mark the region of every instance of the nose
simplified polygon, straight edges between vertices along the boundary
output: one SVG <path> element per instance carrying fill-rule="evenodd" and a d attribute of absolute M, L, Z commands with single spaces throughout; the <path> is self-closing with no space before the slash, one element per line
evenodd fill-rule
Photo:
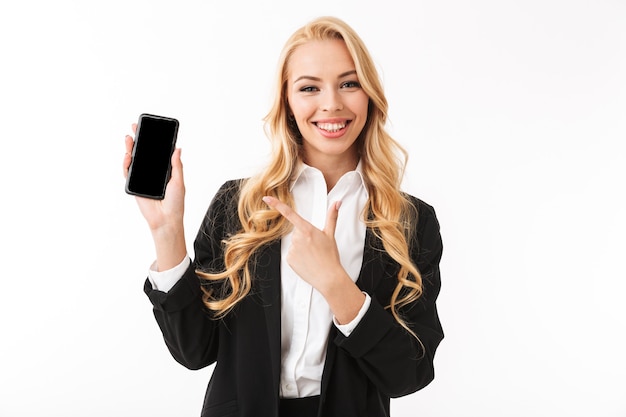
<path fill-rule="evenodd" d="M 319 107 L 321 111 L 330 112 L 339 111 L 343 109 L 343 104 L 339 92 L 332 89 L 328 89 L 321 96 L 320 107 Z"/>

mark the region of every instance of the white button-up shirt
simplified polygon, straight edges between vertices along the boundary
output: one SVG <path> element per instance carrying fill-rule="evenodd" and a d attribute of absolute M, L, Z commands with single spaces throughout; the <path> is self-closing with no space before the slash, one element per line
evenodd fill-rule
<path fill-rule="evenodd" d="M 282 361 L 280 395 L 284 398 L 306 397 L 320 394 L 320 385 L 324 364 L 329 331 L 333 321 L 333 315 L 324 297 L 310 285 L 299 277 L 286 262 L 286 255 L 291 243 L 291 233 L 283 238 L 281 244 L 281 293 L 282 297 L 281 320 L 281 353 Z M 363 212 L 368 196 L 359 164 L 356 170 L 344 174 L 329 193 L 322 172 L 312 167 L 302 164 L 298 175 L 292 185 L 291 190 L 295 203 L 295 209 L 299 215 L 319 229 L 324 228 L 328 210 L 331 204 L 337 201 L 342 201 L 338 214 L 335 236 L 342 265 L 353 281 L 357 281 L 362 263 L 366 228 L 363 218 Z M 366 300 L 357 317 L 350 323 L 343 325 L 334 324 L 348 336 L 360 320 L 369 306 L 370 298 L 366 294 Z"/>
<path fill-rule="evenodd" d="M 286 255 L 291 243 L 291 233 L 283 238 L 281 244 L 281 365 L 280 397 L 285 398 L 295 398 L 319 395 L 330 326 L 334 324 L 344 335 L 349 336 L 369 308 L 371 300 L 368 294 L 355 320 L 341 326 L 334 320 L 331 310 L 322 295 L 298 276 L 286 262 Z M 368 196 L 359 162 L 356 170 L 344 174 L 329 193 L 322 172 L 304 164 L 300 165 L 298 174 L 291 187 L 296 209 L 299 215 L 319 229 L 323 229 L 330 204 L 338 201 L 342 202 L 338 215 L 335 236 L 342 265 L 352 280 L 356 282 L 362 265 L 366 228 L 363 218 L 363 212 Z M 175 285 L 191 262 L 187 256 L 179 265 L 167 271 L 157 272 L 154 265 L 150 268 L 148 277 L 154 289 L 167 292 Z"/>

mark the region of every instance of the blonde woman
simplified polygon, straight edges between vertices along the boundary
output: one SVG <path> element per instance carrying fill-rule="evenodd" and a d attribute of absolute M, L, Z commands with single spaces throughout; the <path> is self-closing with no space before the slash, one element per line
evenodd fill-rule
<path fill-rule="evenodd" d="M 266 119 L 267 132 L 273 148 L 267 168 L 254 177 L 226 182 L 214 197 L 195 240 L 193 262 L 187 254 L 183 227 L 184 183 L 179 149 L 172 156 L 172 174 L 163 201 L 135 197 L 152 233 L 156 249 L 156 261 L 144 286 L 169 350 L 177 361 L 193 370 L 216 363 L 202 409 L 201 416 L 307 417 L 390 416 L 390 398 L 410 394 L 429 384 L 434 376 L 433 357 L 443 335 L 435 303 L 440 287 L 439 262 L 443 251 L 438 222 L 432 206 L 399 190 L 407 154 L 385 131 L 387 104 L 374 64 L 360 37 L 345 23 L 337 18 L 325 17 L 312 21 L 294 33 L 287 42 L 279 60 L 275 101 Z M 126 136 L 127 153 L 132 152 L 133 138 Z M 124 168 L 127 175 L 131 156 L 125 155 Z"/>

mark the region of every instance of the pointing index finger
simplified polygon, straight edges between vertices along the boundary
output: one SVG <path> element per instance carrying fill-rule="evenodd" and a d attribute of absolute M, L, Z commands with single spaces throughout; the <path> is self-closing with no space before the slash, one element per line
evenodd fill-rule
<path fill-rule="evenodd" d="M 264 202 L 274 209 L 280 212 L 289 222 L 293 224 L 295 228 L 302 229 L 311 226 L 309 222 L 308 222 L 303 218 L 294 210 L 286 204 L 275 198 L 270 196 L 266 196 L 262 198 Z"/>

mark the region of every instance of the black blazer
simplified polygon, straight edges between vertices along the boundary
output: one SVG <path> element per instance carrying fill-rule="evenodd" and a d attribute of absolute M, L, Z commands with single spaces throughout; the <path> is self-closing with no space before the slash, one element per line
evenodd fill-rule
<path fill-rule="evenodd" d="M 190 369 L 199 369 L 217 362 L 207 389 L 201 417 L 278 417 L 280 364 L 280 240 L 264 247 L 256 254 L 253 289 L 225 318 L 216 321 L 202 304 L 201 282 L 194 271 L 198 268 L 214 271 L 223 269 L 221 239 L 238 230 L 237 203 L 240 181 L 229 181 L 222 186 L 212 201 L 195 241 L 195 260 L 178 283 L 167 293 L 154 290 L 147 280 L 144 289 L 153 305 L 155 316 L 169 350 L 178 362 Z M 322 380 L 319 417 L 368 417 L 389 416 L 390 397 L 398 397 L 417 391 L 434 379 L 433 357 L 443 335 L 435 303 L 440 287 L 439 262 L 443 251 L 438 222 L 433 208 L 420 200 L 410 197 L 418 210 L 417 240 L 410 244 L 411 256 L 422 274 L 424 290 L 423 296 L 413 304 L 401 310 L 404 318 L 423 343 L 424 348 L 394 320 L 386 306 L 397 283 L 398 264 L 383 250 L 381 241 L 369 229 L 366 234 L 363 265 L 356 284 L 372 298 L 371 306 L 361 321 L 348 338 L 331 326 Z"/>

